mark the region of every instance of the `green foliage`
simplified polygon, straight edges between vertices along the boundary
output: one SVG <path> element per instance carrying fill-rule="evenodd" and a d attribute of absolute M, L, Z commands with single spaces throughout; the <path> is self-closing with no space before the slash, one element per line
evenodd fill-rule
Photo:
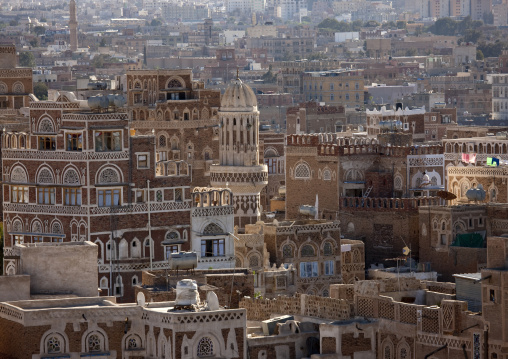
<path fill-rule="evenodd" d="M 308 56 L 307 55 L 307 60 L 318 60 L 327 59 L 328 57 L 326 54 L 317 52 L 319 53 L 313 53 Z"/>
<path fill-rule="evenodd" d="M 263 296 L 262 296 L 260 291 L 258 291 L 254 293 L 254 298 L 257 299 L 263 299 Z"/>
<path fill-rule="evenodd" d="M 47 19 L 46 18 L 42 18 L 38 21 L 42 23 L 47 23 Z"/>
<path fill-rule="evenodd" d="M 397 27 L 396 23 L 392 21 L 388 21 L 390 22 L 387 22 L 383 24 L 382 23 L 382 28 L 385 29 L 393 29 Z"/>
<path fill-rule="evenodd" d="M 399 21 L 401 20 L 397 21 L 396 25 L 398 29 L 406 29 L 407 24 L 406 23 L 405 21 Z"/>
<path fill-rule="evenodd" d="M 495 40 L 497 41 L 493 43 L 490 43 L 480 42 L 477 47 L 477 50 L 480 50 L 484 56 L 485 57 L 497 57 L 501 54 L 503 50 L 507 48 L 507 43 L 499 40 Z"/>
<path fill-rule="evenodd" d="M 416 56 L 417 54 L 417 52 L 416 48 L 411 48 L 406 50 L 406 56 Z"/>
<path fill-rule="evenodd" d="M 152 19 L 151 24 L 150 22 L 150 26 L 161 26 L 162 24 L 162 20 L 158 19 Z"/>
<path fill-rule="evenodd" d="M 36 66 L 35 62 L 35 58 L 33 54 L 30 52 L 20 52 L 19 55 L 19 65 L 22 67 L 34 67 Z"/>
<path fill-rule="evenodd" d="M 277 75 L 272 72 L 272 64 L 271 66 L 270 64 L 269 69 L 266 73 L 262 75 L 262 80 L 266 83 L 275 83 L 277 79 Z"/>
<path fill-rule="evenodd" d="M 488 12 L 490 13 L 484 13 L 483 16 L 483 22 L 486 24 L 490 24 L 490 25 L 494 23 L 494 17 L 493 12 Z"/>
<path fill-rule="evenodd" d="M 38 38 L 33 38 L 33 39 L 29 41 L 30 45 L 33 47 L 38 47 L 39 43 L 39 42 Z"/>
<path fill-rule="evenodd" d="M 41 82 L 37 82 L 34 86 L 33 91 L 34 95 L 40 100 L 47 100 L 48 98 L 48 88 L 45 83 Z"/>
<path fill-rule="evenodd" d="M 106 39 L 104 38 L 102 38 L 99 45 L 101 47 L 105 47 L 106 45 Z"/>
<path fill-rule="evenodd" d="M 303 16 L 301 19 L 302 23 L 309 23 L 311 22 L 311 18 L 308 16 Z"/>
<path fill-rule="evenodd" d="M 436 35 L 454 36 L 460 34 L 465 34 L 469 30 L 473 30 L 477 29 L 483 25 L 483 21 L 473 21 L 469 15 L 461 21 L 456 21 L 448 17 L 439 19 L 432 25 L 427 30 Z"/>
<path fill-rule="evenodd" d="M 463 41 L 467 42 L 476 43 L 482 38 L 483 34 L 483 32 L 479 30 L 475 29 L 467 29 L 464 34 Z"/>
<path fill-rule="evenodd" d="M 45 28 L 44 26 L 36 26 L 33 28 L 33 32 L 37 35 L 39 36 L 45 34 L 46 29 Z"/>
<path fill-rule="evenodd" d="M 484 60 L 484 56 L 481 50 L 477 50 L 476 55 L 476 60 L 480 61 Z"/>
<path fill-rule="evenodd" d="M 351 23 L 348 23 L 344 21 L 340 21 L 340 22 L 333 18 L 327 18 L 318 24 L 318 28 L 324 30 L 340 32 L 349 32 L 353 31 L 355 32 L 359 31 L 364 26 L 368 26 L 361 21 L 363 20 L 356 20 Z M 375 22 L 379 27 L 379 23 Z"/>
<path fill-rule="evenodd" d="M 19 22 L 15 19 L 14 19 L 10 21 L 9 24 L 11 26 L 18 26 Z"/>

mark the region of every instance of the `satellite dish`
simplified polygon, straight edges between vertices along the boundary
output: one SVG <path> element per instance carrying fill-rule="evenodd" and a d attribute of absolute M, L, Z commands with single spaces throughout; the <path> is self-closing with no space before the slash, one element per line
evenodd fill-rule
<path fill-rule="evenodd" d="M 137 304 L 142 307 L 146 306 L 145 305 L 145 297 L 144 293 L 140 292 L 137 295 Z"/>

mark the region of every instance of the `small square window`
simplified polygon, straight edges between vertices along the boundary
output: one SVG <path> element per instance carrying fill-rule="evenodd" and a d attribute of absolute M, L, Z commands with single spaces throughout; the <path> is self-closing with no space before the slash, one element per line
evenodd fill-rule
<path fill-rule="evenodd" d="M 138 155 L 138 168 L 148 168 L 148 155 Z"/>

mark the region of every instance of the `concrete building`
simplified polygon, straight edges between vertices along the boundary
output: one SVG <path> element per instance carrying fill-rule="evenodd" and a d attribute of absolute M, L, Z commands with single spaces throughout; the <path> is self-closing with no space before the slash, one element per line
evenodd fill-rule
<path fill-rule="evenodd" d="M 335 106 L 342 106 L 346 108 L 353 108 L 362 106 L 364 102 L 364 87 L 363 70 L 331 70 L 322 72 L 306 72 L 303 76 L 303 96 L 306 101 L 324 102 L 328 105 Z"/>
<path fill-rule="evenodd" d="M 492 84 L 492 118 L 498 120 L 508 120 L 508 100 L 506 96 L 508 89 L 508 74 L 491 74 L 487 75 L 488 82 Z"/>

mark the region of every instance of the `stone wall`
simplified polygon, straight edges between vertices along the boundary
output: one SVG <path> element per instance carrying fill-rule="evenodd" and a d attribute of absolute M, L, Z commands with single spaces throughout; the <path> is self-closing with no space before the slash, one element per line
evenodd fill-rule
<path fill-rule="evenodd" d="M 281 296 L 271 300 L 267 299 L 257 299 L 244 297 L 240 302 L 240 307 L 247 309 L 247 320 L 268 320 L 273 313 L 295 315 L 300 315 L 320 318 L 332 320 L 345 320 L 350 318 L 352 313 L 351 305 L 347 301 L 342 299 L 326 298 L 318 296 L 298 294 L 293 297 L 285 297 Z"/>

